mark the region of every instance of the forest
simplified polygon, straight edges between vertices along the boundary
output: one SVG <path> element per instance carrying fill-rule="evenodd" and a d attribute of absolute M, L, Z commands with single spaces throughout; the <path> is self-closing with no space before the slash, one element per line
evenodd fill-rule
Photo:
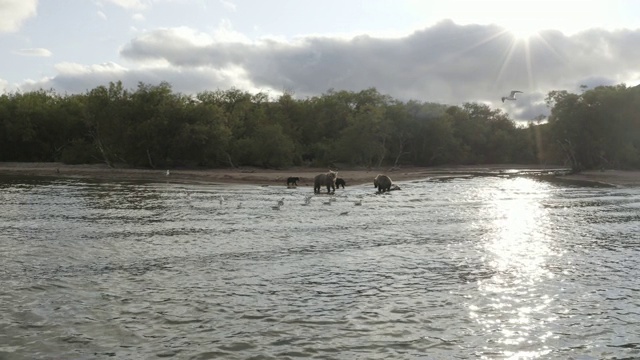
<path fill-rule="evenodd" d="M 640 86 L 628 87 L 624 84 L 585 89 L 580 94 L 552 90 L 545 98 L 551 112 L 546 121 L 534 121 L 520 127 L 504 112 L 479 103 L 465 103 L 460 107 L 428 102 L 400 101 L 371 88 L 357 92 L 330 90 L 319 96 L 296 100 L 289 92 L 274 99 L 263 93 L 254 94 L 236 89 L 205 91 L 192 96 L 174 92 L 170 84 L 164 82 L 157 85 L 140 83 L 136 89 L 125 89 L 120 81 L 95 88 L 81 94 L 65 95 L 43 90 L 21 93 L 6 93 L 0 96 L 0 162 L 61 162 L 69 164 L 104 163 L 112 167 L 168 168 L 221 168 L 250 166 L 279 169 L 294 166 L 327 166 L 336 168 L 500 164 L 541 164 L 567 166 L 576 171 L 588 169 L 640 169 Z"/>

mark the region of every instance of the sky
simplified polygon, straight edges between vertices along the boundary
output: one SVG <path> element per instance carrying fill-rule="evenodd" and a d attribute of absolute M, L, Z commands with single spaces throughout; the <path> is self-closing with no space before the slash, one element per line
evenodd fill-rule
<path fill-rule="evenodd" d="M 235 88 L 255 93 L 264 92 L 274 99 L 286 91 L 301 99 L 322 95 L 331 90 L 359 91 L 374 87 L 381 93 L 402 101 L 434 102 L 452 105 L 474 102 L 501 109 L 516 121 L 528 121 L 550 112 L 544 100 L 549 91 L 562 90 L 579 93 L 582 86 L 614 85 L 624 83 L 628 86 L 640 85 L 640 0 L 517 0 L 503 1 L 461 0 L 434 1 L 428 0 L 10 0 L 0 0 L 0 93 L 24 92 L 42 89 L 64 94 L 84 93 L 98 86 L 121 80 L 128 89 L 135 89 L 140 82 L 153 85 L 168 81 L 174 92 L 186 94 Z M 512 90 L 523 91 L 515 101 L 500 101 Z"/>

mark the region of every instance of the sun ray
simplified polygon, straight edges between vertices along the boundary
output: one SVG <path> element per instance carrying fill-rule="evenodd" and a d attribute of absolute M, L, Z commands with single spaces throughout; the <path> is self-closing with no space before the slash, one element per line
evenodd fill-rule
<path fill-rule="evenodd" d="M 531 59 L 531 49 L 529 39 L 524 40 L 524 46 L 525 60 L 526 64 L 529 87 L 530 88 L 536 88 L 536 86 L 533 75 L 533 67 Z"/>
<path fill-rule="evenodd" d="M 467 47 L 453 52 L 449 54 L 445 57 L 438 61 L 433 63 L 425 68 L 429 70 L 450 62 L 461 57 L 465 54 L 500 37 L 505 35 L 507 32 L 507 30 L 502 30 L 492 34 L 485 38 Z"/>
<path fill-rule="evenodd" d="M 454 58 L 459 57 L 465 54 L 466 53 L 471 51 L 499 37 L 504 35 L 507 31 L 505 30 L 495 33 L 488 37 L 483 39 L 472 45 L 466 48 L 460 50 L 456 52 L 452 53 L 451 57 Z"/>
<path fill-rule="evenodd" d="M 502 61 L 494 85 L 497 86 L 500 81 L 501 80 L 506 68 L 507 68 L 510 61 L 517 46 L 517 41 L 514 39 L 506 50 L 502 58 Z"/>
<path fill-rule="evenodd" d="M 544 33 L 539 33 L 535 40 L 539 40 L 559 61 L 563 62 L 567 62 L 568 59 L 567 59 L 554 48 L 547 40 L 544 36 Z"/>

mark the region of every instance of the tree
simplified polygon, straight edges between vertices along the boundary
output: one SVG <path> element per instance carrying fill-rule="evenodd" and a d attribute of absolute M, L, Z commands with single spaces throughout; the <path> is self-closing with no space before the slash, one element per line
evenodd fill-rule
<path fill-rule="evenodd" d="M 241 139 L 237 144 L 238 147 L 237 152 L 240 156 L 241 162 L 248 165 L 254 165 L 269 168 L 273 167 L 278 168 L 291 165 L 293 156 L 294 145 L 292 140 L 285 135 L 281 126 L 277 124 L 265 126 L 259 128 L 249 137 Z"/>
<path fill-rule="evenodd" d="M 120 82 L 94 88 L 81 95 L 61 96 L 52 91 L 38 91 L 0 95 L 0 161 L 63 161 L 69 163 L 103 162 L 111 166 L 161 167 L 190 166 L 216 167 L 249 165 L 267 167 L 282 167 L 312 163 L 316 166 L 330 165 L 379 167 L 383 166 L 506 163 L 566 163 L 575 170 L 601 167 L 640 168 L 640 87 L 627 88 L 624 84 L 583 89 L 579 95 L 565 91 L 551 91 L 546 98 L 551 113 L 546 124 L 540 120 L 520 129 L 503 111 L 482 104 L 468 103 L 458 106 L 414 101 L 402 102 L 371 88 L 356 92 L 331 90 L 320 96 L 296 100 L 290 92 L 273 99 L 263 92 L 254 94 L 236 89 L 205 91 L 193 97 L 174 92 L 168 83 L 153 85 L 141 83 L 133 90 L 124 89 Z"/>
<path fill-rule="evenodd" d="M 640 97 L 638 89 L 629 89 L 623 84 L 615 86 L 601 86 L 585 91 L 579 95 L 569 93 L 565 91 L 551 91 L 547 97 L 547 102 L 552 108 L 549 120 L 551 127 L 550 135 L 555 145 L 555 149 L 562 154 L 574 171 L 608 166 L 625 167 L 632 167 L 637 166 L 637 159 L 640 154 L 640 132 L 638 122 L 638 114 Z"/>
<path fill-rule="evenodd" d="M 127 162 L 123 157 L 123 136 L 127 128 L 124 119 L 124 114 L 127 109 L 127 103 L 130 96 L 129 92 L 124 89 L 121 82 L 115 83 L 111 82 L 108 88 L 104 86 L 99 86 L 89 91 L 86 97 L 86 104 L 84 117 L 88 131 L 88 135 L 92 140 L 93 144 L 100 154 L 103 161 L 110 167 L 114 167 L 114 162 L 117 161 Z"/>

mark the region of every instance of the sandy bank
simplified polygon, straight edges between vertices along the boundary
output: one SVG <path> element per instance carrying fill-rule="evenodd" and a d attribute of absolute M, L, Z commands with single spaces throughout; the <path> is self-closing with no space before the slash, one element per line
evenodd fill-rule
<path fill-rule="evenodd" d="M 313 186 L 313 176 L 328 170 L 324 168 L 297 167 L 284 170 L 275 170 L 251 168 L 241 169 L 172 169 L 167 177 L 165 168 L 160 170 L 120 168 L 110 168 L 103 164 L 87 165 L 67 165 L 59 163 L 0 163 L 0 175 L 45 176 L 67 178 L 89 178 L 99 180 L 116 180 L 133 181 L 138 180 L 183 183 L 217 183 L 263 185 L 285 185 L 287 177 L 294 176 L 300 177 L 299 186 Z M 346 181 L 347 185 L 372 184 L 373 178 L 380 173 L 388 174 L 395 182 L 451 176 L 513 174 L 519 171 L 536 173 L 558 169 L 558 167 L 542 167 L 515 165 L 496 165 L 494 166 L 464 166 L 442 167 L 405 167 L 393 169 L 338 169 L 338 176 Z M 596 182 L 626 187 L 631 186 L 640 186 L 640 171 L 609 170 L 604 172 L 598 171 L 588 171 L 575 175 L 557 176 L 561 179 L 568 180 Z"/>

